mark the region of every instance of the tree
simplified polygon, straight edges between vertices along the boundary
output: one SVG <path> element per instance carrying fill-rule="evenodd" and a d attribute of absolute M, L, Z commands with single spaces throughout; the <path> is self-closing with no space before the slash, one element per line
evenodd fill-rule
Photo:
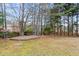
<path fill-rule="evenodd" d="M 24 29 L 23 24 L 24 26 L 23 22 L 24 24 L 24 3 L 20 4 L 20 35 L 24 35 Z"/>
<path fill-rule="evenodd" d="M 0 26 L 3 26 L 3 7 L 1 2 L 0 7 L 1 8 L 0 15 Z"/>
<path fill-rule="evenodd" d="M 4 2 L 3 7 L 3 14 L 4 26 L 4 37 L 6 40 L 7 33 L 7 29 L 6 18 L 6 7 Z"/>
<path fill-rule="evenodd" d="M 59 27 L 60 29 L 60 36 L 61 34 L 61 18 L 60 20 L 61 16 L 62 15 L 54 15 L 60 12 L 60 7 L 58 5 L 60 4 L 54 4 L 54 6 L 51 10 L 50 8 L 50 26 L 52 26 L 52 29 L 55 35 L 56 32 L 59 33 Z"/>

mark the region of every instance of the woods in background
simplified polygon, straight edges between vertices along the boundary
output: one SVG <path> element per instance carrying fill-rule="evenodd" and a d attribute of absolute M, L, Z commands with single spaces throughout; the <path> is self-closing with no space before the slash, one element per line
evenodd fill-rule
<path fill-rule="evenodd" d="M 6 4 L 2 3 L 1 5 L 0 3 L 0 29 L 2 28 L 4 29 L 2 29 L 4 33 L 4 37 L 6 37 L 8 30 L 7 24 L 9 24 L 10 25 L 8 21 L 12 22 L 11 23 L 11 24 L 13 27 L 12 23 L 16 22 L 14 23 L 17 24 L 15 23 L 19 24 L 17 25 L 19 29 L 17 32 L 20 34 L 18 35 L 24 35 L 28 33 L 32 34 L 33 35 L 45 35 L 50 34 L 57 35 L 72 36 L 78 36 L 79 34 L 79 4 L 77 3 L 29 3 L 13 4 Z M 12 10 L 12 14 L 11 11 L 11 9 Z M 10 12 L 8 12 L 9 10 Z M 1 30 L 0 32 L 2 32 Z M 8 6 L 10 7 L 7 7 Z M 16 29 L 17 31 L 17 28 Z"/>

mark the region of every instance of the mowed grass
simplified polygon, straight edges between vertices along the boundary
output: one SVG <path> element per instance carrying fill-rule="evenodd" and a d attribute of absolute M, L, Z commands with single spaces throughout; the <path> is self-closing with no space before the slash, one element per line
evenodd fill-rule
<path fill-rule="evenodd" d="M 78 38 L 74 37 L 76 38 L 72 37 L 58 37 L 48 36 L 45 36 L 41 37 L 37 39 L 22 41 L 8 40 L 0 40 L 0 55 L 3 56 L 62 56 L 67 55 L 68 56 L 73 55 L 71 56 L 77 55 L 75 56 L 79 55 L 79 38 L 77 37 Z"/>

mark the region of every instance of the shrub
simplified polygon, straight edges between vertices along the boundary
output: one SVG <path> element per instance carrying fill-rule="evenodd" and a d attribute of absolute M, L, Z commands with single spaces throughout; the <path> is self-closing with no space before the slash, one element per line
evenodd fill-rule
<path fill-rule="evenodd" d="M 24 35 L 28 35 L 32 34 L 32 28 L 29 28 L 25 30 Z"/>
<path fill-rule="evenodd" d="M 9 37 L 14 37 L 19 35 L 19 33 L 17 32 L 6 32 L 6 36 Z M 0 32 L 0 37 L 3 38 L 4 36 L 4 32 Z"/>
<path fill-rule="evenodd" d="M 2 32 L 0 32 L 0 37 L 4 38 L 3 37 L 4 33 Z"/>
<path fill-rule="evenodd" d="M 53 30 L 49 27 L 46 27 L 45 29 L 44 27 L 43 34 L 47 35 L 51 33 L 52 31 Z"/>
<path fill-rule="evenodd" d="M 8 37 L 14 37 L 19 35 L 19 32 L 9 32 L 7 33 Z"/>

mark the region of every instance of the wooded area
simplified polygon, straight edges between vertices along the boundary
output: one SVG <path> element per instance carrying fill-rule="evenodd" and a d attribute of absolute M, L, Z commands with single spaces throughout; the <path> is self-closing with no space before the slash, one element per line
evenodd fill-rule
<path fill-rule="evenodd" d="M 9 32 L 10 34 L 10 35 L 14 33 L 14 34 L 15 36 L 19 35 L 23 36 L 24 35 L 48 35 L 50 34 L 58 36 L 79 36 L 79 4 L 77 3 L 29 3 L 13 4 L 1 3 L 0 6 L 0 32 L 3 33 L 3 34 L 4 35 L 0 34 L 5 38 L 9 36 Z M 14 30 L 12 31 L 11 32 L 8 30 L 8 25 L 13 25 L 10 27 L 14 29 L 10 29 L 10 30 Z M 15 34 L 16 32 L 18 34 L 16 35 Z M 13 31 L 15 30 L 17 30 L 17 31 Z"/>

